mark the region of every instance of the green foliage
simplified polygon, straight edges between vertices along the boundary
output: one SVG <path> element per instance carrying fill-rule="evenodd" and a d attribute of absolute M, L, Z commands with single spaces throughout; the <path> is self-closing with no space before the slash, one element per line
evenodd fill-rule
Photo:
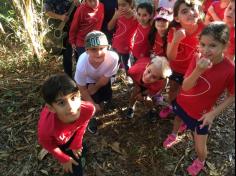
<path fill-rule="evenodd" d="M 20 68 L 26 68 L 32 65 L 36 65 L 43 61 L 44 53 L 45 52 L 42 46 L 41 40 L 43 32 L 45 29 L 44 24 L 42 18 L 42 1 L 30 1 L 14 0 L 10 1 L 6 0 L 2 0 L 0 3 L 0 58 L 0 72 L 9 71 L 16 71 Z"/>

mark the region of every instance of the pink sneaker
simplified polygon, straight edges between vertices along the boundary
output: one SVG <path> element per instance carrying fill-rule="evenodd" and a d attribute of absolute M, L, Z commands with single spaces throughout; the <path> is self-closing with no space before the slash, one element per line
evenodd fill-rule
<path fill-rule="evenodd" d="M 205 162 L 202 162 L 198 159 L 197 159 L 193 161 L 192 165 L 187 168 L 187 170 L 189 174 L 189 175 L 193 176 L 197 176 L 199 173 L 204 167 Z"/>
<path fill-rule="evenodd" d="M 168 107 L 165 107 L 161 110 L 159 114 L 160 118 L 164 119 L 167 118 L 170 113 L 173 112 L 172 107 L 170 106 L 166 106 Z"/>
<path fill-rule="evenodd" d="M 178 142 L 177 136 L 173 134 L 169 134 L 171 135 L 168 135 L 167 139 L 163 142 L 163 146 L 165 149 L 169 149 L 170 148 Z"/>
<path fill-rule="evenodd" d="M 178 131 L 178 133 L 184 133 L 187 129 L 187 125 L 183 123 L 182 123 Z"/>

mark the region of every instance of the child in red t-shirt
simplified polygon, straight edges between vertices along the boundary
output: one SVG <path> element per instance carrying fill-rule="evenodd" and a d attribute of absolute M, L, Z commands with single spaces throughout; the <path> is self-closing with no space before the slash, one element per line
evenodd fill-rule
<path fill-rule="evenodd" d="M 230 40 L 228 48 L 225 53 L 225 56 L 232 61 L 234 61 L 235 55 L 235 0 L 231 0 L 231 1 L 225 11 L 224 17 L 224 21 L 228 26 L 230 29 Z"/>
<path fill-rule="evenodd" d="M 198 4 L 198 1 L 177 0 L 174 7 L 174 21 L 170 25 L 170 29 L 168 35 L 167 53 L 167 57 L 170 63 L 171 68 L 173 72 L 170 78 L 169 102 L 172 102 L 176 97 L 178 93 L 183 80 L 184 75 L 192 59 L 192 55 L 196 49 L 199 43 L 198 36 L 202 30 L 204 26 L 200 18 L 200 11 L 199 13 L 200 4 Z"/>
<path fill-rule="evenodd" d="M 170 23 L 173 19 L 173 13 L 167 9 L 166 9 L 162 7 L 157 9 L 157 13 L 155 17 L 154 18 L 154 23 L 153 23 L 151 31 L 149 35 L 149 41 L 152 47 L 152 55 L 159 56 L 166 56 L 166 50 L 167 38 L 168 28 Z"/>
<path fill-rule="evenodd" d="M 65 172 L 69 172 L 71 176 L 78 175 L 82 176 L 83 172 L 81 160 L 81 156 L 83 148 L 82 144 L 83 136 L 89 121 L 93 115 L 95 111 L 95 107 L 90 103 L 81 101 L 79 89 L 74 81 L 68 76 L 64 74 L 59 74 L 51 77 L 43 84 L 42 89 L 42 95 L 46 103 L 46 105 L 41 112 L 40 117 L 38 124 L 38 137 L 39 143 L 59 161 L 63 167 Z"/>
<path fill-rule="evenodd" d="M 112 46 L 113 49 L 119 54 L 120 60 L 122 63 L 126 71 L 129 69 L 128 63 L 130 56 L 131 51 L 133 46 L 132 41 L 138 25 L 138 21 L 137 21 L 134 9 L 134 4 L 133 0 L 118 0 L 118 8 L 110 22 L 108 24 L 108 30 L 112 30 L 116 27 L 116 31 L 113 37 Z"/>
<path fill-rule="evenodd" d="M 173 102 L 173 109 L 177 116 L 175 118 L 172 134 L 168 136 L 168 137 L 163 144 L 165 148 L 169 148 L 178 142 L 177 131 L 181 123 L 184 122 L 187 126 L 194 134 L 195 149 L 197 153 L 198 157 L 187 170 L 190 175 L 197 175 L 203 169 L 207 155 L 207 145 L 208 132 L 214 121 L 217 116 L 230 105 L 234 102 L 235 88 L 235 67 L 233 63 L 224 57 L 224 51 L 229 40 L 229 30 L 226 24 L 222 22 L 212 22 L 201 32 L 200 39 L 199 53 L 195 54 L 186 74 L 181 91 L 177 98 L 177 100 Z M 226 89 L 228 92 L 228 96 L 219 104 L 214 109 L 213 107 L 220 96 Z"/>
<path fill-rule="evenodd" d="M 149 3 L 142 3 L 138 5 L 137 10 L 137 18 L 139 22 L 136 33 L 134 39 L 134 45 L 132 51 L 134 62 L 135 62 L 139 59 L 145 57 L 149 57 L 150 55 L 151 46 L 150 45 L 148 41 L 148 36 L 151 29 L 151 23 L 153 16 L 153 6 Z"/>
<path fill-rule="evenodd" d="M 85 0 L 77 9 L 74 15 L 72 23 L 70 28 L 69 37 L 70 44 L 71 44 L 73 49 L 76 49 L 77 53 L 77 58 L 83 53 L 85 52 L 84 41 L 86 34 L 94 30 L 101 30 L 102 25 L 104 17 L 104 5 L 97 0 Z"/>
<path fill-rule="evenodd" d="M 144 58 L 141 58 L 129 69 L 128 74 L 133 80 L 134 82 L 134 88 L 131 96 L 128 110 L 127 114 L 127 118 L 131 119 L 134 115 L 135 104 L 137 100 L 144 100 L 145 97 L 151 97 L 154 102 L 159 100 L 157 100 L 157 99 L 166 85 L 166 78 L 171 75 L 171 70 L 169 66 L 169 64 L 165 57 L 155 56 L 152 60 L 148 57 Z M 154 112 L 153 107 L 154 103 L 150 106 L 149 117 L 148 115 L 149 120 L 153 123 L 155 123 L 157 118 Z"/>
<path fill-rule="evenodd" d="M 231 0 L 221 0 L 219 1 L 213 2 L 209 8 L 208 9 L 207 13 L 205 17 L 205 23 L 206 25 L 213 21 L 223 21 L 224 17 L 224 12 L 228 5 L 230 1 Z"/>

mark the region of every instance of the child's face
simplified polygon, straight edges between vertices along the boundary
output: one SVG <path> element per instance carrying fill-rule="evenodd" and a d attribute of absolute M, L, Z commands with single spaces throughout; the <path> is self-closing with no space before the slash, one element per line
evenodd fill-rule
<path fill-rule="evenodd" d="M 138 20 L 140 24 L 144 26 L 149 24 L 151 23 L 149 23 L 152 17 L 152 15 L 148 13 L 148 11 L 144 8 L 139 8 L 137 12 Z"/>
<path fill-rule="evenodd" d="M 213 38 L 211 35 L 203 35 L 202 37 L 201 35 L 200 41 L 199 50 L 201 54 L 201 57 L 207 58 L 211 60 L 214 64 L 214 61 L 217 61 L 222 58 L 223 53 L 226 46 Z"/>
<path fill-rule="evenodd" d="M 160 36 L 163 36 L 167 30 L 169 26 L 169 22 L 167 20 L 161 19 L 157 19 L 159 20 L 155 20 L 155 26 Z"/>
<path fill-rule="evenodd" d="M 162 74 L 160 69 L 157 69 L 155 65 L 153 64 L 149 64 L 151 65 L 147 66 L 143 74 L 142 81 L 146 84 L 148 84 L 156 82 L 162 78 Z"/>
<path fill-rule="evenodd" d="M 175 17 L 175 21 L 181 24 L 181 26 L 192 26 L 197 24 L 200 17 L 198 7 L 197 5 L 191 7 L 184 3 L 183 2 L 180 6 L 177 17 Z"/>
<path fill-rule="evenodd" d="M 50 111 L 56 113 L 59 120 L 64 123 L 72 123 L 78 119 L 80 115 L 81 99 L 79 94 L 77 93 L 72 93 L 65 96 L 58 96 L 54 103 L 51 104 L 53 105 L 48 105 Z"/>
<path fill-rule="evenodd" d="M 97 64 L 102 63 L 105 59 L 105 58 L 107 51 L 107 46 L 97 46 L 99 47 L 89 48 L 88 47 L 87 52 L 92 62 Z"/>
<path fill-rule="evenodd" d="M 123 0 L 118 0 L 118 9 L 122 11 L 128 11 L 131 7 L 129 3 L 127 1 Z"/>
<path fill-rule="evenodd" d="M 93 8 L 97 8 L 99 4 L 99 0 L 86 0 L 86 4 L 90 7 Z"/>
<path fill-rule="evenodd" d="M 235 23 L 235 2 L 230 2 L 230 3 L 226 9 L 224 15 L 224 19 L 225 23 L 226 23 L 231 26 L 233 26 Z"/>

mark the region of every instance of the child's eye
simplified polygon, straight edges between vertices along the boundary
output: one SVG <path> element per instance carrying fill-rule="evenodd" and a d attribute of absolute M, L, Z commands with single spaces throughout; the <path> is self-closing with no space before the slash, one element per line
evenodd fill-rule
<path fill-rule="evenodd" d="M 203 47 L 206 45 L 204 43 L 200 43 L 200 46 Z"/>
<path fill-rule="evenodd" d="M 210 47 L 216 47 L 216 45 L 215 44 L 211 44 Z"/>
<path fill-rule="evenodd" d="M 63 101 L 59 101 L 58 100 L 57 105 L 62 106 L 64 106 L 65 102 Z"/>

